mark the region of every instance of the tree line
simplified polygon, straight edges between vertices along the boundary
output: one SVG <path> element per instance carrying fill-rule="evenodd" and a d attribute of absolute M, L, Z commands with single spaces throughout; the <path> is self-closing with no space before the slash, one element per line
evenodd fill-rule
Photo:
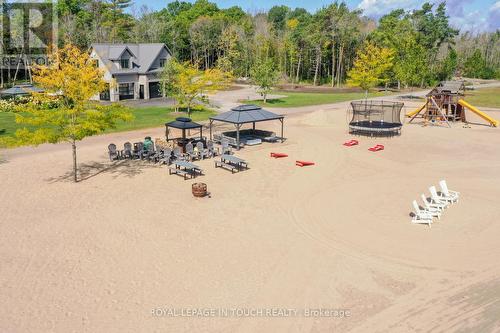
<path fill-rule="evenodd" d="M 177 60 L 182 63 L 188 61 L 201 70 L 216 68 L 229 72 L 235 77 L 250 77 L 257 67 L 270 62 L 282 81 L 293 83 L 310 83 L 316 85 L 342 86 L 346 81 L 348 72 L 352 69 L 362 47 L 368 42 L 380 48 L 393 50 L 393 65 L 385 74 L 384 81 L 387 85 L 408 86 L 427 86 L 455 75 L 479 78 L 500 78 L 500 31 L 475 34 L 468 32 L 461 33 L 453 28 L 444 3 L 434 5 L 427 3 L 417 10 L 409 11 L 398 9 L 384 16 L 377 22 L 364 16 L 360 10 L 350 10 L 345 3 L 335 2 L 312 13 L 302 8 L 290 8 L 286 6 L 274 6 L 269 11 L 252 14 L 244 11 L 239 7 L 221 8 L 207 0 L 199 0 L 193 3 L 174 1 L 161 10 L 151 11 L 146 6 L 134 11 L 132 0 L 63 0 L 58 2 L 60 38 L 61 43 L 70 43 L 86 49 L 92 42 L 162 42 L 168 46 Z"/>

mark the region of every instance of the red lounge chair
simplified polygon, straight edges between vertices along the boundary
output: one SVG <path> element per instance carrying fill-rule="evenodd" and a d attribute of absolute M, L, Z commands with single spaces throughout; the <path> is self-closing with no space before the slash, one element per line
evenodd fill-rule
<path fill-rule="evenodd" d="M 297 159 L 296 164 L 296 166 L 304 167 L 305 166 L 312 166 L 316 164 L 314 162 L 302 161 L 298 161 Z"/>
<path fill-rule="evenodd" d="M 359 143 L 357 140 L 353 139 L 348 141 L 347 141 L 342 144 L 345 146 L 346 146 L 350 147 L 356 145 L 360 144 Z"/>
<path fill-rule="evenodd" d="M 276 158 L 283 158 L 288 157 L 288 155 L 283 153 L 271 153 L 270 156 Z"/>
<path fill-rule="evenodd" d="M 385 149 L 386 148 L 382 145 L 379 144 L 375 145 L 375 146 L 368 149 L 370 151 L 375 152 L 380 151 Z"/>

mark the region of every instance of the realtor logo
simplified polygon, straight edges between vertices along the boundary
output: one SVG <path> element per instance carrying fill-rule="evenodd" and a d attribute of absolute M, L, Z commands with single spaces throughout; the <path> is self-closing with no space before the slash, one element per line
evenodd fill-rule
<path fill-rule="evenodd" d="M 1 16 L 2 46 L 0 44 L 0 54 L 5 55 L 23 55 L 28 56 L 46 54 L 57 45 L 56 22 L 57 17 L 54 3 L 50 2 L 7 2 L 0 0 Z"/>

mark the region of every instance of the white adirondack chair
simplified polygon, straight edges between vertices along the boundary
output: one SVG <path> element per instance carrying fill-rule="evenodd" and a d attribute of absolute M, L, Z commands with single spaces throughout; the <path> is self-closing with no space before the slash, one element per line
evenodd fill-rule
<path fill-rule="evenodd" d="M 433 216 L 430 214 L 426 212 L 421 210 L 416 200 L 413 200 L 413 207 L 415 211 L 412 219 L 412 223 L 419 224 L 428 224 L 430 228 L 433 221 Z"/>
<path fill-rule="evenodd" d="M 440 211 L 444 210 L 446 208 L 446 204 L 445 203 L 441 204 L 432 202 L 432 198 L 431 201 L 431 203 L 424 194 L 421 194 L 422 201 L 423 201 L 426 208 L 429 209 L 434 209 Z"/>
<path fill-rule="evenodd" d="M 451 199 L 444 197 L 439 196 L 437 192 L 437 190 L 435 186 L 432 186 L 428 188 L 431 195 L 431 199 L 433 203 L 441 204 L 445 204 L 447 208 L 447 206 L 454 201 L 451 200 Z"/>
<path fill-rule="evenodd" d="M 460 193 L 456 191 L 452 191 L 448 189 L 447 184 L 445 180 L 441 180 L 439 183 L 439 184 L 441 188 L 442 197 L 447 197 L 453 199 L 454 199 L 455 202 L 458 202 L 459 197 Z"/>
<path fill-rule="evenodd" d="M 421 197 L 424 204 L 424 212 L 425 212 L 433 216 L 433 217 L 437 217 L 440 221 L 441 214 L 441 210 L 444 208 L 440 208 L 434 204 L 430 204 L 425 196 L 422 193 Z"/>

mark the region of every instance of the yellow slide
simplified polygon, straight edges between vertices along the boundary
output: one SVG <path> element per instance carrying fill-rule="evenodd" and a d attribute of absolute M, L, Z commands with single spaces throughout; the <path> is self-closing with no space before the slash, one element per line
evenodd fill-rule
<path fill-rule="evenodd" d="M 423 104 L 421 107 L 411 112 L 406 114 L 406 116 L 411 118 L 412 117 L 414 116 L 423 110 L 426 105 L 427 104 Z"/>
<path fill-rule="evenodd" d="M 485 120 L 489 122 L 492 126 L 497 127 L 498 127 L 499 123 L 499 121 L 492 118 L 485 113 L 481 111 L 475 107 L 471 105 L 465 101 L 461 99 L 458 102 L 459 104 L 473 112 Z"/>

